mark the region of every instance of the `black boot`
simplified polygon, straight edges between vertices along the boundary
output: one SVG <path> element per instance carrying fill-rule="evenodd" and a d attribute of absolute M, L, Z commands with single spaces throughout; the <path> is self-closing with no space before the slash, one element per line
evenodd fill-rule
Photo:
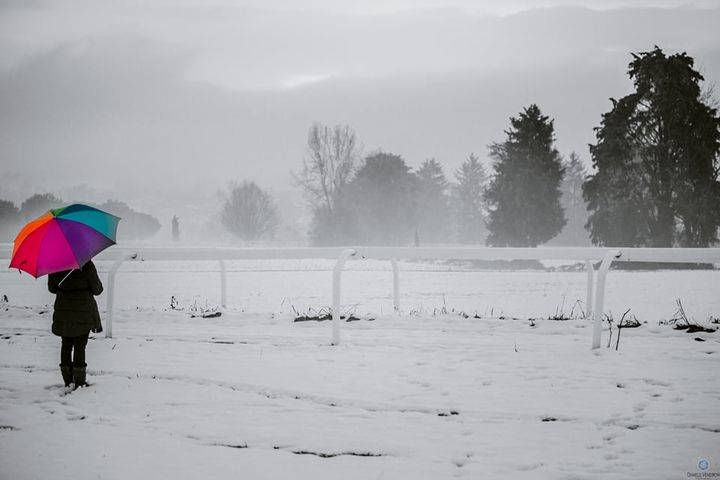
<path fill-rule="evenodd" d="M 74 382 L 76 387 L 82 387 L 87 386 L 86 379 L 86 367 L 74 367 L 72 372 L 73 374 Z"/>
<path fill-rule="evenodd" d="M 60 366 L 61 372 L 65 387 L 69 387 L 72 382 L 73 384 L 73 370 L 71 366 L 61 365 Z"/>

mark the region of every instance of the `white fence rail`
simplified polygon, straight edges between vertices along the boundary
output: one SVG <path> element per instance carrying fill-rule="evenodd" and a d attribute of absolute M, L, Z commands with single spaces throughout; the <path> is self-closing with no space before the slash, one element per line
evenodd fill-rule
<path fill-rule="evenodd" d="M 106 320 L 106 336 L 111 338 L 115 293 L 115 277 L 122 264 L 128 261 L 215 260 L 219 261 L 221 306 L 226 307 L 227 299 L 226 260 L 295 259 L 336 259 L 333 275 L 332 300 L 332 345 L 339 345 L 341 338 L 341 283 L 343 270 L 346 260 L 355 258 L 385 259 L 391 262 L 393 277 L 393 306 L 397 312 L 400 308 L 400 272 L 397 260 L 451 259 L 459 260 L 571 260 L 584 262 L 587 270 L 586 316 L 593 319 L 592 349 L 600 347 L 606 277 L 612 262 L 687 262 L 720 263 L 720 248 L 619 248 L 615 249 L 567 247 L 511 248 L 469 247 L 454 246 L 450 247 L 356 247 L 316 248 L 308 247 L 286 248 L 126 248 L 114 247 L 100 254 L 98 260 L 115 260 L 108 272 Z M 11 250 L 10 246 L 0 246 L 0 257 L 9 259 Z M 596 275 L 593 269 L 593 261 L 602 261 Z"/>

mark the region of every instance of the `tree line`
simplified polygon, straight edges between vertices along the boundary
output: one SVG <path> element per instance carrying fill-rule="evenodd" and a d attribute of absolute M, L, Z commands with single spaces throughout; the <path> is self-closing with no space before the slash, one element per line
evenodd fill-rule
<path fill-rule="evenodd" d="M 652 51 L 633 54 L 627 71 L 635 90 L 621 99 L 611 99 L 611 109 L 603 115 L 595 132 L 596 142 L 588 147 L 593 171 L 588 172 L 576 152 L 565 158 L 557 151 L 554 121 L 533 103 L 511 118 L 503 139 L 488 146 L 489 173 L 477 156 L 471 153 L 449 179 L 437 159 L 427 159 L 416 169 L 411 168 L 400 154 L 379 150 L 364 155 L 356 132 L 348 125 L 329 126 L 316 123 L 309 128 L 306 153 L 294 178 L 308 204 L 312 216 L 308 235 L 314 245 L 372 244 L 397 245 L 458 242 L 500 246 L 533 247 L 551 241 L 559 245 L 584 245 L 590 242 L 602 246 L 702 247 L 717 244 L 720 219 L 720 119 L 711 90 L 703 92 L 699 84 L 705 80 L 695 67 L 693 58 L 684 53 L 668 55 L 656 46 Z M 273 238 L 281 219 L 274 197 L 250 180 L 230 185 L 219 215 L 226 229 L 245 241 Z M 45 212 L 57 199 L 34 195 L 18 209 L 9 202 L 0 201 L 0 229 L 9 223 L 3 219 L 27 216 L 41 203 Z M 105 205 L 105 209 L 124 217 L 137 214 L 138 232 L 158 231 L 160 222 L 119 203 Z"/>
<path fill-rule="evenodd" d="M 50 193 L 42 194 L 35 194 L 24 200 L 18 208 L 12 201 L 0 199 L 0 241 L 8 241 L 13 240 L 23 225 L 52 209 L 67 205 L 65 201 Z M 158 219 L 149 214 L 137 211 L 133 209 L 125 203 L 117 200 L 107 200 L 101 204 L 93 205 L 98 208 L 123 218 L 123 228 L 118 230 L 118 239 L 123 240 L 141 240 L 149 238 L 156 234 L 161 226 Z"/>
<path fill-rule="evenodd" d="M 349 126 L 312 125 L 308 137 L 308 153 L 296 178 L 312 208 L 311 238 L 316 245 L 358 244 L 399 245 L 411 243 L 485 243 L 496 246 L 534 246 L 552 239 L 567 223 L 563 215 L 564 208 L 577 214 L 570 228 L 578 228 L 587 216 L 584 203 L 578 201 L 578 183 L 584 181 L 585 171 L 577 155 L 573 154 L 567 166 L 554 147 L 553 123 L 533 104 L 511 120 L 506 140 L 489 146 L 495 174 L 489 176 L 476 154 L 470 154 L 449 180 L 438 160 L 427 159 L 414 171 L 400 155 L 380 150 L 361 158 L 355 133 Z"/>
<path fill-rule="evenodd" d="M 517 247 L 537 246 L 553 239 L 558 243 L 582 245 L 588 234 L 593 244 L 604 246 L 700 247 L 716 244 L 720 222 L 720 119 L 711 93 L 701 91 L 702 75 L 695 69 L 693 58 L 684 53 L 667 55 L 657 46 L 651 51 L 634 54 L 627 70 L 635 91 L 619 100 L 611 99 L 612 105 L 595 130 L 596 142 L 589 147 L 593 171 L 589 175 L 575 152 L 565 161 L 555 147 L 554 122 L 533 103 L 511 119 L 503 140 L 488 146 L 493 169 L 489 175 L 474 154 L 467 157 L 450 183 L 436 159 L 427 160 L 414 172 L 400 155 L 379 150 L 361 159 L 358 139 L 350 127 L 313 125 L 308 135 L 308 153 L 296 178 L 312 208 L 311 239 L 318 245 L 347 244 L 400 244 L 446 241 Z"/>

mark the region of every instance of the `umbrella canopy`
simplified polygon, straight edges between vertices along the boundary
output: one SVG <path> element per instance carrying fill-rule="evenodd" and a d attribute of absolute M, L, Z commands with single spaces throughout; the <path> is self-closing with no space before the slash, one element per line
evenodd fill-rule
<path fill-rule="evenodd" d="M 10 268 L 18 268 L 36 277 L 55 272 L 79 268 L 101 251 L 116 243 L 116 235 L 119 217 L 83 204 L 73 204 L 66 207 L 52 210 L 27 224 L 19 233 L 15 239 Z"/>

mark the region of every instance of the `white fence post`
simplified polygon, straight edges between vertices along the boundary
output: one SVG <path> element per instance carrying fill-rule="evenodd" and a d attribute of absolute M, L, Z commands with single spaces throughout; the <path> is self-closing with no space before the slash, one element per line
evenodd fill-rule
<path fill-rule="evenodd" d="M 604 307 L 604 300 L 606 277 L 609 268 L 613 260 L 619 257 L 622 253 L 618 250 L 609 250 L 603 259 L 597 275 L 597 280 L 595 300 L 595 307 L 593 311 L 593 328 L 592 349 L 596 349 L 600 347 L 601 338 L 602 318 Z"/>
<path fill-rule="evenodd" d="M 114 312 L 115 277 L 118 270 L 124 261 L 137 258 L 137 253 L 131 253 L 117 259 L 112 265 L 108 272 L 108 281 L 106 311 L 106 315 L 105 338 L 112 338 L 112 327 Z"/>
<path fill-rule="evenodd" d="M 344 265 L 347 259 L 357 254 L 357 251 L 353 249 L 344 249 L 338 257 L 333 273 L 333 297 L 332 320 L 332 339 L 331 344 L 335 346 L 340 344 L 340 326 L 341 320 L 340 310 L 341 306 L 340 302 L 341 296 L 341 276 Z"/>
<path fill-rule="evenodd" d="M 400 297 L 399 274 L 399 269 L 398 264 L 396 259 L 390 259 L 393 273 L 393 306 L 396 313 L 400 311 Z"/>
<path fill-rule="evenodd" d="M 220 272 L 220 303 L 222 308 L 225 309 L 227 305 L 227 289 L 226 268 L 225 261 L 222 259 L 219 260 Z"/>
<path fill-rule="evenodd" d="M 592 319 L 593 304 L 594 284 L 594 268 L 591 260 L 586 260 L 587 280 L 586 302 L 586 306 L 585 319 Z"/>

